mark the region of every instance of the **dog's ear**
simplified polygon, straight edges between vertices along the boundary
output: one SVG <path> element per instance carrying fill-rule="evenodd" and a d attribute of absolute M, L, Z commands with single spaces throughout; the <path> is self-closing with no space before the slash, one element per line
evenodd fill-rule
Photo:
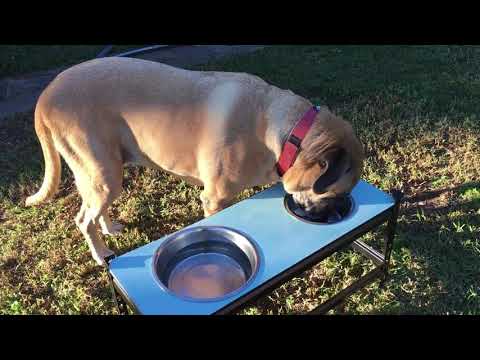
<path fill-rule="evenodd" d="M 295 163 L 285 174 L 283 178 L 283 182 L 285 187 L 285 190 L 290 193 L 310 190 L 317 179 L 323 174 L 325 170 L 321 166 L 319 161 L 312 165 L 303 164 L 300 158 Z"/>
<path fill-rule="evenodd" d="M 313 185 L 313 190 L 316 194 L 320 194 L 325 192 L 326 188 L 336 182 L 344 172 L 348 161 L 347 156 L 347 152 L 342 148 L 335 148 L 325 153 L 324 157 L 320 162 L 325 171 L 315 182 Z"/>

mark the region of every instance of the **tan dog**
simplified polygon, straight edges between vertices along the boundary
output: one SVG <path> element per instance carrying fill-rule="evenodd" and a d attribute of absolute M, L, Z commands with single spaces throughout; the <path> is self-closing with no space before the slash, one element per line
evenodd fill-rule
<path fill-rule="evenodd" d="M 302 144 L 302 150 L 294 164 L 280 179 L 275 166 L 286 138 L 291 130 L 312 104 L 300 96 L 270 85 L 259 78 L 248 74 L 216 72 L 194 72 L 143 60 L 127 58 L 105 58 L 86 62 L 64 71 L 47 87 L 40 97 L 35 112 L 35 129 L 41 144 L 45 161 L 45 178 L 40 190 L 26 200 L 26 205 L 34 205 L 52 198 L 58 189 L 61 172 L 60 154 L 71 169 L 83 202 L 75 221 L 87 241 L 94 259 L 100 264 L 105 264 L 104 258 L 113 254 L 98 235 L 97 230 L 114 236 L 122 227 L 112 223 L 106 210 L 120 194 L 122 187 L 122 168 L 127 163 L 159 168 L 182 177 L 188 182 L 205 187 L 201 195 L 205 216 L 211 215 L 227 207 L 238 193 L 245 189 L 282 180 L 286 191 L 293 194 L 296 200 L 311 209 L 322 199 L 350 192 L 360 178 L 363 156 L 362 147 L 349 124 L 323 109 L 317 114 L 314 124 Z"/>

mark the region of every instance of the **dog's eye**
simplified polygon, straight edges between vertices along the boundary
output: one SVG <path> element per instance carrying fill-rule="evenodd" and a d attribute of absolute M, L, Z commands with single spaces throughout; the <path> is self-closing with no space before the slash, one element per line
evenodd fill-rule
<path fill-rule="evenodd" d="M 326 161 L 320 161 L 319 164 L 319 166 L 323 168 L 327 166 L 327 165 Z"/>

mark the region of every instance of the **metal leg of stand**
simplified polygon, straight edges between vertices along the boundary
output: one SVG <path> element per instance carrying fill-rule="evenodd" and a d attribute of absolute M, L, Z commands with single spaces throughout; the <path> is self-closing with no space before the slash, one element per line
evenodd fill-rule
<path fill-rule="evenodd" d="M 395 205 L 391 216 L 388 222 L 386 231 L 384 235 L 384 249 L 385 267 L 384 269 L 385 273 L 380 286 L 383 287 L 388 278 L 389 273 L 389 269 L 391 254 L 393 247 L 393 243 L 395 235 L 396 227 L 398 221 L 398 217 L 400 205 L 403 195 L 401 191 L 396 190 L 391 193 L 395 200 Z"/>
<path fill-rule="evenodd" d="M 127 306 L 118 295 L 117 291 L 116 291 L 113 278 L 108 268 L 108 263 L 115 258 L 115 255 L 112 255 L 104 259 L 107 265 L 107 266 L 106 270 L 109 281 L 110 288 L 113 301 L 117 310 L 118 314 L 122 315 L 123 314 L 127 314 L 128 316 L 128 308 Z M 123 307 L 124 311 L 121 311 Z"/>
<path fill-rule="evenodd" d="M 113 279 L 110 274 L 111 273 L 108 273 L 109 279 L 109 283 L 111 291 L 112 299 L 114 303 L 118 313 L 121 314 L 121 310 L 119 305 L 116 291 L 114 287 L 113 280 Z"/>
<path fill-rule="evenodd" d="M 391 193 L 395 200 L 395 205 L 387 224 L 387 228 L 384 237 L 384 254 L 382 255 L 359 240 L 355 241 L 351 246 L 353 249 L 361 253 L 373 261 L 377 267 L 349 286 L 310 312 L 310 314 L 325 314 L 331 309 L 336 308 L 342 311 L 346 300 L 350 295 L 366 286 L 380 277 L 381 281 L 380 286 L 384 286 L 388 276 L 389 266 L 398 217 L 400 205 L 403 195 L 401 191 L 395 190 Z"/>
<path fill-rule="evenodd" d="M 341 291 L 336 295 L 325 302 L 310 312 L 310 314 L 326 314 L 330 310 L 342 304 L 346 300 L 348 296 L 361 289 L 380 277 L 382 272 L 384 271 L 383 266 L 379 266 L 365 275 L 361 278 L 346 288 Z"/>

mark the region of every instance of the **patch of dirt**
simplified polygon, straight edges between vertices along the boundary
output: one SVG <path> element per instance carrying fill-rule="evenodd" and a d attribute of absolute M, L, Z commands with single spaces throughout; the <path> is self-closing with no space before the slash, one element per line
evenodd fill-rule
<path fill-rule="evenodd" d="M 12 257 L 8 258 L 0 263 L 0 269 L 3 271 L 9 271 L 15 268 L 18 264 L 17 260 L 15 258 Z"/>

